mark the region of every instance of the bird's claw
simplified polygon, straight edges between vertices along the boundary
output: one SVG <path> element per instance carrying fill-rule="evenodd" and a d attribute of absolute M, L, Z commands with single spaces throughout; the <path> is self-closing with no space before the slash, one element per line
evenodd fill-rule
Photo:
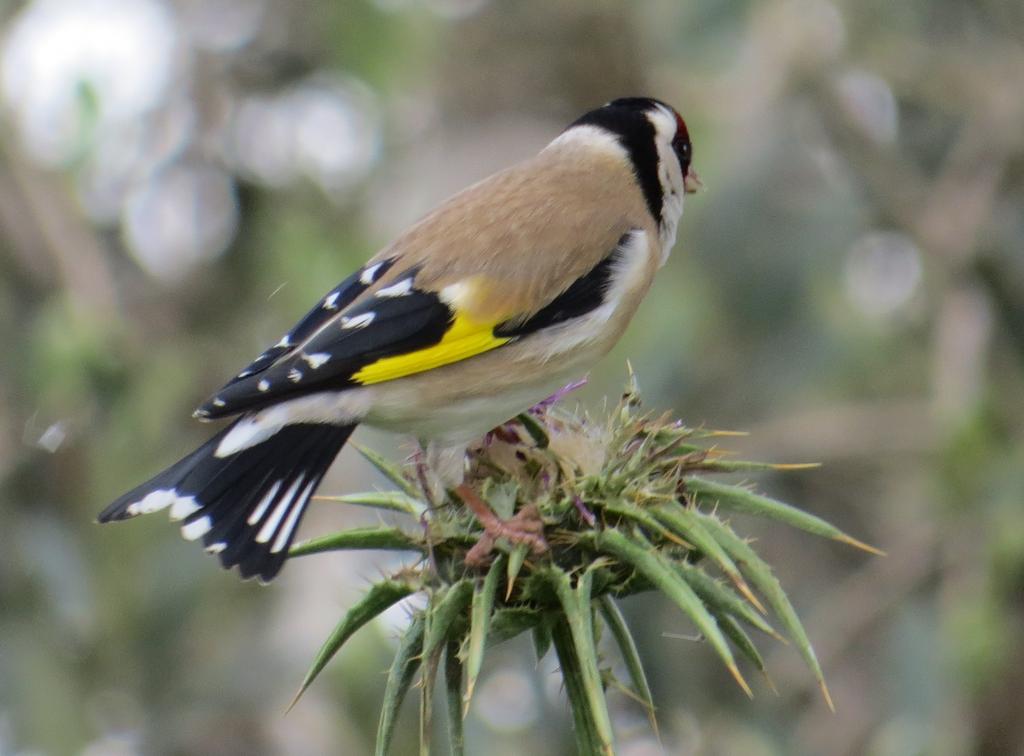
<path fill-rule="evenodd" d="M 470 567 L 477 567 L 485 564 L 493 551 L 497 540 L 504 539 L 514 544 L 527 544 L 534 556 L 539 556 L 547 552 L 549 548 L 543 533 L 544 524 L 538 509 L 533 503 L 523 507 L 511 518 L 507 520 L 500 519 L 485 501 L 477 495 L 470 486 L 463 484 L 458 487 L 456 491 L 484 528 L 484 533 L 465 556 L 465 564 Z"/>

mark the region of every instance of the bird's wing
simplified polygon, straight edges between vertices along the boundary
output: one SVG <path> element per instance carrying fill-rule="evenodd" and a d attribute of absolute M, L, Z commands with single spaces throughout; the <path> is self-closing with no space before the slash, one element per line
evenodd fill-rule
<path fill-rule="evenodd" d="M 401 378 L 463 360 L 583 315 L 601 305 L 622 245 L 617 243 L 606 257 L 535 313 L 510 318 L 500 317 L 482 321 L 461 311 L 451 291 L 426 291 L 416 287 L 417 270 L 409 270 L 395 282 L 327 318 L 317 318 L 314 310 L 287 337 L 292 346 L 281 343 L 269 349 L 196 411 L 201 417 L 216 418 L 258 408 L 302 394 L 363 386 Z M 473 283 L 464 283 L 461 291 L 472 291 Z"/>
<path fill-rule="evenodd" d="M 649 225 L 641 200 L 634 213 L 610 213 L 593 195 L 609 191 L 604 182 L 587 181 L 576 160 L 564 171 L 545 171 L 546 183 L 528 165 L 497 175 L 457 196 L 427 217 L 324 298 L 283 341 L 268 350 L 198 409 L 197 416 L 216 418 L 266 406 L 307 393 L 353 388 L 397 379 L 470 358 L 581 315 L 600 305 L 626 234 Z"/>
<path fill-rule="evenodd" d="M 295 346 L 302 343 L 351 304 L 370 287 L 384 276 L 392 265 L 393 260 L 384 259 L 362 267 L 331 290 L 290 330 L 274 345 L 265 350 L 233 378 L 228 382 L 227 386 L 263 372 L 284 355 L 294 350 Z"/>

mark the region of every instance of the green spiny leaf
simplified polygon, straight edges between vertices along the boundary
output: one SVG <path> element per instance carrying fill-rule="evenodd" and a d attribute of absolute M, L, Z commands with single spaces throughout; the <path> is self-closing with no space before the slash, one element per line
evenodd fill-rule
<path fill-rule="evenodd" d="M 710 456 L 706 459 L 687 466 L 704 471 L 721 473 L 787 471 L 806 469 L 812 469 L 820 467 L 818 463 L 795 464 L 783 464 L 758 462 L 754 461 L 725 459 Z"/>
<path fill-rule="evenodd" d="M 524 607 L 511 607 L 498 609 L 493 613 L 490 625 L 490 631 L 486 639 L 486 646 L 491 647 L 511 639 L 535 627 L 540 620 L 541 610 Z"/>
<path fill-rule="evenodd" d="M 351 529 L 302 542 L 291 547 L 288 557 L 296 557 L 336 550 L 356 550 L 360 549 L 425 551 L 424 543 L 395 527 L 365 527 Z"/>
<path fill-rule="evenodd" d="M 761 654 L 751 639 L 732 616 L 716 613 L 716 618 L 725 634 L 742 654 L 755 665 L 755 667 L 767 677 L 767 671 Z"/>
<path fill-rule="evenodd" d="M 487 574 L 483 581 L 478 581 L 475 585 L 471 603 L 469 639 L 466 663 L 466 688 L 463 706 L 464 714 L 468 710 L 482 664 L 486 641 L 489 632 L 491 618 L 498 581 L 503 567 L 504 555 L 499 555 L 491 565 Z"/>
<path fill-rule="evenodd" d="M 653 508 L 654 516 L 673 529 L 678 534 L 691 543 L 720 567 L 750 603 L 763 613 L 765 609 L 746 583 L 735 564 L 725 551 L 704 527 L 692 511 L 688 510 L 677 502 L 671 503 Z"/>
<path fill-rule="evenodd" d="M 785 643 L 785 639 L 766 621 L 762 615 L 754 611 L 751 606 L 727 586 L 711 577 L 699 568 L 687 563 L 675 563 L 675 568 L 683 578 L 709 607 L 725 613 L 734 615 L 766 634 Z"/>
<path fill-rule="evenodd" d="M 532 636 L 534 649 L 538 664 L 544 657 L 550 648 L 552 642 L 551 633 L 551 619 L 549 615 L 545 614 L 541 616 L 539 623 L 533 629 Z"/>
<path fill-rule="evenodd" d="M 588 569 L 577 579 L 577 587 L 573 589 L 568 574 L 556 567 L 546 569 L 548 578 L 557 595 L 571 634 L 572 644 L 578 664 L 583 696 L 594 725 L 602 753 L 613 754 L 613 735 L 598 663 L 597 652 L 593 631 L 591 597 L 592 571 Z"/>
<path fill-rule="evenodd" d="M 394 484 L 400 488 L 406 495 L 415 500 L 422 500 L 422 494 L 417 488 L 406 476 L 401 467 L 388 460 L 373 450 L 358 444 L 353 444 L 357 451 L 379 471 Z"/>
<path fill-rule="evenodd" d="M 613 501 L 605 503 L 603 507 L 604 512 L 622 517 L 640 525 L 652 533 L 656 533 L 668 540 L 673 542 L 682 547 L 691 549 L 695 546 L 680 535 L 675 533 L 656 519 L 644 509 L 636 506 Z"/>
<path fill-rule="evenodd" d="M 515 582 L 520 572 L 526 557 L 530 549 L 529 545 L 525 543 L 515 544 L 509 553 L 506 572 L 506 591 L 505 600 L 509 601 L 515 586 Z"/>
<path fill-rule="evenodd" d="M 420 756 L 429 756 L 434 690 L 437 670 L 439 665 L 441 654 L 441 648 L 435 654 L 422 654 L 422 666 L 420 690 L 419 747 Z M 427 631 L 429 635 L 429 618 Z"/>
<path fill-rule="evenodd" d="M 464 756 L 465 748 L 464 743 L 462 697 L 462 683 L 463 667 L 459 654 L 460 642 L 453 640 L 447 644 L 445 651 L 445 676 L 446 708 L 449 736 L 452 756 Z"/>
<path fill-rule="evenodd" d="M 315 496 L 316 500 L 364 506 L 418 516 L 425 506 L 421 498 L 415 498 L 405 493 L 393 491 L 374 491 L 332 496 Z"/>
<path fill-rule="evenodd" d="M 601 737 L 588 701 L 581 664 L 577 656 L 572 634 L 567 622 L 557 621 L 552 624 L 552 640 L 558 659 L 563 680 L 569 700 L 575 726 L 578 753 L 588 756 L 605 753 Z"/>
<path fill-rule="evenodd" d="M 781 521 L 791 526 L 822 537 L 833 539 L 875 554 L 883 554 L 878 550 L 848 535 L 823 519 L 779 501 L 755 493 L 741 486 L 723 484 L 696 477 L 688 477 L 686 481 L 686 490 L 697 499 L 726 510 L 742 512 Z"/>
<path fill-rule="evenodd" d="M 658 737 L 658 730 L 653 699 L 636 644 L 619 608 L 610 596 L 604 594 L 598 601 L 603 618 L 617 644 L 630 677 L 634 692 L 645 707 L 653 731 Z"/>
<path fill-rule="evenodd" d="M 375 756 L 386 756 L 391 744 L 400 707 L 420 665 L 425 621 L 422 613 L 416 613 L 402 638 L 388 673 L 375 745 Z"/>
<path fill-rule="evenodd" d="M 424 657 L 433 657 L 449 639 L 454 625 L 470 604 L 473 596 L 473 581 L 466 577 L 449 586 L 442 594 L 431 601 L 427 611 L 427 625 L 423 653 Z"/>
<path fill-rule="evenodd" d="M 727 668 L 747 695 L 752 695 L 750 689 L 738 668 L 726 640 L 713 617 L 690 586 L 676 573 L 671 564 L 660 552 L 638 545 L 616 530 L 606 529 L 599 534 L 599 543 L 602 548 L 623 562 L 631 565 L 676 603 L 690 618 L 720 656 Z"/>
<path fill-rule="evenodd" d="M 307 688 L 341 647 L 351 636 L 368 622 L 399 601 L 417 591 L 417 586 L 399 580 L 384 580 L 373 585 L 365 597 L 354 605 L 341 620 L 317 654 L 299 689 L 288 708 L 290 710 L 297 702 Z"/>
<path fill-rule="evenodd" d="M 821 668 L 805 630 L 787 596 L 768 565 L 754 552 L 752 548 L 727 526 L 710 515 L 701 515 L 703 521 L 715 537 L 738 563 L 747 576 L 762 593 L 795 644 L 798 650 L 817 681 L 828 706 L 834 711 L 834 707 Z"/>

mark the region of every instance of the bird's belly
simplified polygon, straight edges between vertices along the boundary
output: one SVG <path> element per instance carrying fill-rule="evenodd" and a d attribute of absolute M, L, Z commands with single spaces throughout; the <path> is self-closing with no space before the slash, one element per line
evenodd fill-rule
<path fill-rule="evenodd" d="M 412 435 L 423 441 L 433 441 L 443 446 L 468 443 L 548 397 L 581 375 L 579 366 L 573 365 L 564 369 L 549 372 L 541 378 L 530 380 L 515 386 L 503 386 L 494 391 L 475 391 L 471 394 L 452 390 L 435 393 L 416 392 L 415 387 L 395 385 L 392 390 L 382 392 L 376 397 L 372 408 L 363 420 L 366 424 L 386 430 Z"/>

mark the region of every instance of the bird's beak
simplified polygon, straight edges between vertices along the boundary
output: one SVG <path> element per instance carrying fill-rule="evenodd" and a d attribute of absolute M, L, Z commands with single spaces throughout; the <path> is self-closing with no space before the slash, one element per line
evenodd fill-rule
<path fill-rule="evenodd" d="M 703 189 L 704 185 L 696 171 L 691 167 L 689 167 L 685 176 L 684 177 L 684 189 L 685 193 L 690 194 L 696 193 L 698 190 Z"/>

